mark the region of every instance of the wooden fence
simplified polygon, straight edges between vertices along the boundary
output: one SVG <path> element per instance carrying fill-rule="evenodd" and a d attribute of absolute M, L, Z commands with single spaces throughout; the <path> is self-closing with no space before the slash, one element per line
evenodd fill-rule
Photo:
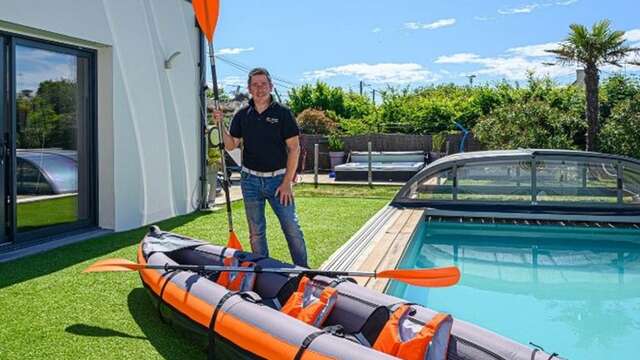
<path fill-rule="evenodd" d="M 431 135 L 387 134 L 372 134 L 368 135 L 346 136 L 341 138 L 345 144 L 344 152 L 355 151 L 367 151 L 368 141 L 372 142 L 372 147 L 373 151 L 406 151 L 421 150 L 426 153 L 432 151 L 432 142 Z M 300 165 L 304 171 L 308 172 L 313 170 L 314 152 L 314 145 L 319 143 L 319 168 L 325 170 L 330 168 L 328 151 L 328 141 L 326 136 L 322 135 L 315 135 L 303 134 L 301 137 L 301 160 Z M 446 153 L 451 154 L 459 152 L 460 143 L 462 139 L 462 134 L 453 134 L 447 136 L 446 147 Z M 464 151 L 475 151 L 482 150 L 481 146 L 475 139 L 472 134 L 469 134 L 465 142 L 465 146 Z"/>

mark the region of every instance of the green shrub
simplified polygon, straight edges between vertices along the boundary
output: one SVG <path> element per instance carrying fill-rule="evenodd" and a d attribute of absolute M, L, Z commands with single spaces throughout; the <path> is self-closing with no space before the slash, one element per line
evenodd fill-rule
<path fill-rule="evenodd" d="M 332 134 L 328 136 L 328 145 L 329 151 L 343 151 L 344 149 L 344 143 L 339 136 L 335 134 Z"/>
<path fill-rule="evenodd" d="M 375 106 L 373 102 L 367 97 L 354 93 L 346 93 L 344 96 L 344 113 L 340 115 L 344 119 L 361 119 L 366 117 L 372 114 L 375 110 Z"/>
<path fill-rule="evenodd" d="M 433 152 L 441 152 L 444 147 L 445 143 L 446 143 L 447 135 L 445 132 L 442 132 L 431 135 L 431 142 L 432 146 L 431 147 Z"/>
<path fill-rule="evenodd" d="M 600 90 L 600 114 L 602 117 L 602 123 L 605 124 L 606 120 L 612 113 L 614 108 L 620 103 L 626 100 L 634 98 L 638 94 L 640 94 L 640 83 L 637 77 L 633 77 L 621 74 L 616 74 L 603 81 Z"/>
<path fill-rule="evenodd" d="M 335 119 L 360 119 L 365 117 L 374 112 L 375 106 L 369 98 L 355 93 L 345 92 L 342 88 L 336 87 L 332 87 L 322 82 L 318 82 L 314 85 L 307 84 L 292 89 L 289 93 L 289 105 L 294 114 L 300 114 L 305 110 L 311 108 L 322 110 L 335 114 Z"/>
<path fill-rule="evenodd" d="M 317 82 L 314 86 L 306 84 L 298 88 L 293 88 L 289 93 L 289 105 L 294 114 L 299 114 L 308 109 L 313 108 L 321 110 L 331 110 L 340 116 L 344 116 L 345 110 L 344 104 L 345 102 L 345 96 L 344 91 L 340 88 L 330 86 L 322 82 Z"/>
<path fill-rule="evenodd" d="M 611 115 L 604 124 L 599 134 L 599 150 L 603 152 L 640 158 L 640 94 L 638 94 L 632 99 L 628 99 L 620 102 L 614 107 Z"/>
<path fill-rule="evenodd" d="M 578 148 L 574 141 L 577 132 L 584 133 L 586 126 L 586 122 L 575 119 L 572 115 L 550 106 L 547 102 L 536 100 L 520 101 L 510 104 L 506 104 L 494 109 L 491 114 L 481 119 L 473 130 L 474 135 L 483 145 L 489 149 L 545 148 L 576 149 Z"/>
<path fill-rule="evenodd" d="M 480 117 L 489 113 L 496 106 L 502 102 L 501 96 L 498 90 L 489 86 L 475 87 L 464 87 L 450 84 L 420 88 L 415 90 L 405 89 L 399 90 L 391 89 L 384 93 L 383 102 L 380 107 L 381 117 L 385 132 L 409 133 L 414 134 L 430 134 L 455 129 L 455 121 L 468 128 L 472 128 Z"/>
<path fill-rule="evenodd" d="M 315 109 L 306 109 L 299 114 L 297 118 L 298 123 L 301 129 L 304 134 L 323 134 L 325 135 L 333 132 L 336 128 L 336 124 L 335 120 L 329 117 L 324 111 Z"/>
<path fill-rule="evenodd" d="M 339 125 L 342 133 L 353 136 L 354 135 L 362 135 L 378 133 L 383 133 L 383 125 L 380 121 L 380 117 L 378 113 L 372 113 L 362 118 L 346 119 L 341 119 Z"/>

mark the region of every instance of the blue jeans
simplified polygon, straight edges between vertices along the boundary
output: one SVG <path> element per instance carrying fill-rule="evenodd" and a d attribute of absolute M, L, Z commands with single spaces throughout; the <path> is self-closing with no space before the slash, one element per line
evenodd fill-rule
<path fill-rule="evenodd" d="M 302 231 L 299 224 L 295 209 L 295 201 L 286 206 L 281 204 L 279 198 L 275 194 L 276 190 L 281 184 L 285 175 L 280 175 L 272 177 L 259 177 L 243 172 L 241 174 L 241 187 L 249 229 L 252 252 L 265 256 L 269 256 L 266 234 L 265 200 L 267 200 L 279 220 L 281 227 L 286 239 L 293 262 L 297 265 L 307 267 L 307 257 L 306 248 Z"/>

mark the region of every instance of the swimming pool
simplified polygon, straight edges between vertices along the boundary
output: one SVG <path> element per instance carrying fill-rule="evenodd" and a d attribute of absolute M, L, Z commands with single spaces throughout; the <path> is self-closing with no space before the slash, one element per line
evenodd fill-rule
<path fill-rule="evenodd" d="M 624 359 L 636 356 L 640 334 L 640 229 L 621 229 L 523 225 L 457 223 L 453 222 L 422 222 L 416 230 L 399 267 L 407 268 L 443 266 L 454 263 L 460 268 L 462 275 L 461 282 L 454 287 L 438 289 L 420 288 L 393 282 L 386 292 L 437 310 L 451 313 L 456 318 L 474 323 L 525 344 L 532 343 L 541 346 L 549 353 L 556 352 L 568 359 Z"/>

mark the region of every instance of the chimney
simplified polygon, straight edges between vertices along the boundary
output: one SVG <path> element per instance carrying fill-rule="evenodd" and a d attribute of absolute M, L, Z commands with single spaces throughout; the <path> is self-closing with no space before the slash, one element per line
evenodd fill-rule
<path fill-rule="evenodd" d="M 585 73 L 584 69 L 577 69 L 576 72 L 576 81 L 574 82 L 574 86 L 575 85 L 583 87 L 585 86 Z"/>

